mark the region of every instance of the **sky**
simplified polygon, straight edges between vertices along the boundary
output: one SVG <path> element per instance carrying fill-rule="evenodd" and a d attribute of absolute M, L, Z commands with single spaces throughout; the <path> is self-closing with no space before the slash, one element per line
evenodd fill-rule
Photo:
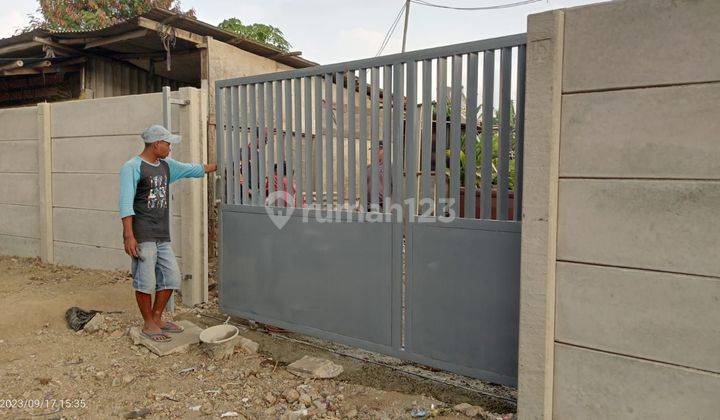
<path fill-rule="evenodd" d="M 281 28 L 294 51 L 301 51 L 305 58 L 323 64 L 373 57 L 377 54 L 387 31 L 405 0 L 182 0 L 181 5 L 183 9 L 195 8 L 198 19 L 216 25 L 225 18 L 237 17 L 244 23 L 264 23 Z M 407 41 L 407 51 L 526 32 L 527 15 L 548 10 L 600 2 L 602 0 L 543 0 L 536 3 L 506 9 L 483 11 L 462 11 L 433 8 L 411 3 Z M 20 28 L 28 23 L 28 14 L 34 13 L 37 7 L 37 0 L 0 0 L 0 38 L 11 36 Z M 518 0 L 429 0 L 433 3 L 462 7 L 475 7 L 513 3 Z M 401 51 L 402 19 L 383 54 L 397 53 Z"/>

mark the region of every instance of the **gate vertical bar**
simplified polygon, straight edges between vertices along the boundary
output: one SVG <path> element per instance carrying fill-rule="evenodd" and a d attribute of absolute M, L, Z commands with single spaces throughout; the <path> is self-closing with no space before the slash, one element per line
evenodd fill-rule
<path fill-rule="evenodd" d="M 468 53 L 467 76 L 467 87 L 465 150 L 465 177 L 464 181 L 465 189 L 465 218 L 475 218 L 476 175 L 476 148 L 477 126 L 477 104 L 478 82 L 478 53 Z"/>
<path fill-rule="evenodd" d="M 250 175 L 250 183 L 248 183 L 249 192 L 251 195 L 251 205 L 258 205 L 258 197 L 259 193 L 257 188 L 259 176 L 258 147 L 257 145 L 259 136 L 260 136 L 258 124 L 258 119 L 256 91 L 259 85 L 253 84 L 248 87 L 249 93 L 249 103 L 250 135 L 249 154 L 248 158 L 251 166 Z"/>
<path fill-rule="evenodd" d="M 417 98 L 417 63 L 412 60 L 406 64 L 407 74 L 407 90 L 406 101 L 407 105 L 406 116 L 405 140 L 406 158 L 405 162 L 407 181 L 407 189 L 403 197 L 400 197 L 401 201 L 407 198 L 413 199 L 410 202 L 409 215 L 414 215 L 409 220 L 414 220 L 414 217 L 417 213 L 417 207 L 418 203 L 417 196 L 417 181 L 416 152 L 418 148 L 416 144 L 415 132 L 416 120 Z"/>
<path fill-rule="evenodd" d="M 371 161 L 370 165 L 371 175 L 371 195 L 370 208 L 376 211 L 379 204 L 379 189 L 378 159 L 379 137 L 379 68 L 373 67 L 371 70 Z"/>
<path fill-rule="evenodd" d="M 282 136 L 283 131 L 282 114 L 282 81 L 270 82 L 268 86 L 267 107 L 269 112 L 267 117 L 268 123 L 268 164 L 267 168 L 268 180 L 268 191 L 270 195 L 279 190 L 273 179 L 277 173 L 275 168 L 276 164 L 282 161 L 282 149 L 283 145 Z M 274 206 L 279 203 L 276 201 L 270 204 Z M 273 131 L 273 125 L 277 128 Z"/>
<path fill-rule="evenodd" d="M 216 88 L 215 96 L 216 126 L 216 160 L 219 167 L 217 176 L 219 181 L 216 185 L 216 189 L 220 192 L 221 199 L 221 203 L 226 203 L 226 191 L 225 172 L 224 149 L 224 129 L 225 131 L 223 115 L 223 99 L 224 88 Z"/>
<path fill-rule="evenodd" d="M 241 102 L 240 107 L 240 116 L 242 128 L 241 136 L 240 153 L 242 172 L 242 193 L 240 203 L 245 205 L 249 204 L 248 184 L 250 179 L 248 169 L 248 162 L 249 156 L 248 141 L 249 129 L 248 116 L 247 85 L 240 85 L 240 98 Z"/>
<path fill-rule="evenodd" d="M 396 203 L 402 205 L 403 199 L 405 179 L 403 168 L 404 166 L 404 154 L 403 139 L 404 141 L 403 125 L 405 120 L 404 91 L 404 63 L 393 64 L 393 93 L 392 97 L 393 121 L 392 147 L 388 149 L 392 154 L 391 167 L 392 172 L 386 173 L 384 179 L 389 183 L 390 179 L 394 180 L 392 184 L 388 184 L 390 188 L 385 190 L 385 194 L 390 196 L 391 201 L 389 205 Z"/>
<path fill-rule="evenodd" d="M 232 87 L 227 90 L 225 97 L 225 108 L 226 116 L 225 123 L 226 127 L 225 134 L 225 145 L 226 149 L 225 154 L 226 178 L 226 188 L 227 192 L 226 199 L 226 204 L 229 204 L 233 202 L 234 190 L 232 151 L 232 135 L 234 127 L 233 126 L 234 123 L 232 109 Z"/>
<path fill-rule="evenodd" d="M 264 188 L 266 158 L 265 154 L 265 150 L 267 135 L 267 129 L 265 121 L 266 110 L 265 97 L 265 83 L 258 83 L 258 119 L 259 133 L 257 145 L 258 151 L 258 167 L 257 188 L 256 193 L 258 197 L 258 205 L 263 206 L 265 205 L 265 186 Z"/>
<path fill-rule="evenodd" d="M 239 193 L 238 189 L 239 187 L 238 181 L 239 177 L 239 159 L 238 155 L 239 149 L 238 147 L 239 143 L 239 104 L 238 91 L 239 89 L 236 85 L 231 88 L 231 106 L 230 110 L 232 125 L 231 136 L 231 140 L 228 144 L 228 152 L 231 156 L 231 177 L 228 182 L 229 186 L 230 184 L 228 202 L 232 204 L 237 204 Z"/>
<path fill-rule="evenodd" d="M 515 169 L 516 173 L 514 187 L 514 220 L 518 221 L 522 220 L 523 173 L 524 143 L 524 127 L 525 105 L 526 67 L 526 46 L 521 44 L 518 48 L 517 81 L 517 89 L 516 100 L 517 104 L 515 128 L 516 142 Z"/>
<path fill-rule="evenodd" d="M 439 57 L 437 63 L 437 82 L 438 86 L 437 101 L 436 134 L 436 177 L 437 199 L 437 215 L 443 215 L 447 209 L 445 204 L 446 194 L 446 157 L 447 115 L 447 59 L 444 57 Z"/>
<path fill-rule="evenodd" d="M 482 151 L 481 174 L 481 219 L 490 219 L 492 215 L 492 185 L 493 133 L 494 129 L 493 124 L 494 117 L 493 113 L 494 109 L 494 87 L 495 51 L 484 51 L 483 64 L 483 84 L 482 117 Z"/>
<path fill-rule="evenodd" d="M 422 111 L 421 154 L 422 158 L 421 165 L 421 181 L 422 191 L 419 197 L 421 201 L 430 197 L 432 147 L 431 143 L 432 139 L 432 93 L 431 89 L 432 77 L 432 60 L 423 60 L 422 65 Z M 420 207 L 420 212 L 423 213 L 429 209 Z"/>
<path fill-rule="evenodd" d="M 271 193 L 276 189 L 273 180 L 273 176 L 276 157 L 276 147 L 274 120 L 274 104 L 273 95 L 275 88 L 282 82 L 267 82 L 265 92 L 265 120 L 267 128 L 267 134 L 265 144 L 265 157 L 264 161 L 266 170 L 265 173 L 268 180 L 267 192 Z M 266 190 L 264 179 L 261 179 L 261 187 L 264 193 Z M 282 140 L 278 138 L 277 147 L 279 152 L 282 145 Z M 280 134 L 281 126 L 278 126 L 278 134 Z M 270 205 L 275 205 L 275 203 L 270 203 Z M 278 103 L 281 109 L 281 103 Z"/>
<path fill-rule="evenodd" d="M 309 206 L 313 201 L 312 192 L 312 164 L 313 160 L 312 151 L 312 146 L 314 137 L 312 127 L 312 81 L 311 77 L 304 77 L 304 118 L 305 122 L 304 126 L 305 152 L 305 187 L 304 189 L 306 198 L 305 201 Z M 300 204 L 302 207 L 303 199 L 302 194 L 300 197 Z"/>
<path fill-rule="evenodd" d="M 287 139 L 287 135 L 288 131 L 284 129 L 283 122 L 283 80 L 278 80 L 275 84 L 275 125 L 277 132 L 277 140 L 278 144 L 276 152 L 277 156 L 277 168 L 274 173 L 273 177 L 277 177 L 277 184 L 274 188 L 279 191 L 283 191 L 283 179 L 285 179 L 285 161 L 290 160 L 291 164 L 293 159 L 289 159 L 291 146 Z M 288 181 L 292 176 L 292 167 L 287 167 L 287 175 Z M 292 119 L 291 115 L 285 115 L 285 119 Z M 284 207 L 290 204 L 283 201 L 282 206 Z"/>
<path fill-rule="evenodd" d="M 392 153 L 392 111 L 393 107 L 392 100 L 393 93 L 392 68 L 390 65 L 385 65 L 383 71 L 383 130 L 384 134 L 382 143 L 383 147 L 383 197 L 382 202 L 383 210 L 387 212 L 390 204 L 387 198 L 391 195 L 390 179 L 392 175 L 390 166 Z"/>
<path fill-rule="evenodd" d="M 337 200 L 338 208 L 343 208 L 345 201 L 345 166 L 344 157 L 345 153 L 344 114 L 344 74 L 339 72 L 335 74 L 336 94 L 336 107 L 337 133 L 336 138 L 337 184 Z"/>
<path fill-rule="evenodd" d="M 357 201 L 356 190 L 356 137 L 355 102 L 356 80 L 354 71 L 349 71 L 346 73 L 347 83 L 347 95 L 348 111 L 347 115 L 348 121 L 348 173 L 348 200 L 349 210 L 355 210 Z M 352 220 L 352 214 L 350 214 L 350 220 Z"/>
<path fill-rule="evenodd" d="M 359 184 L 359 199 L 361 211 L 368 208 L 368 204 L 367 199 L 368 195 L 367 170 L 367 152 L 368 154 L 367 140 L 367 73 L 365 69 L 359 69 L 359 76 L 358 100 L 359 108 L 359 116 L 358 120 L 359 126 L 359 145 L 358 149 L 359 153 L 359 174 L 358 178 Z"/>
<path fill-rule="evenodd" d="M 302 207 L 303 186 L 302 149 L 302 126 L 301 87 L 302 79 L 296 78 L 292 80 L 293 88 L 293 97 L 294 123 L 293 127 L 295 139 L 295 144 L 292 149 L 293 163 L 293 170 L 290 174 L 287 186 L 287 189 L 294 197 L 293 207 Z M 295 185 L 297 185 L 296 191 L 293 191 Z"/>
<path fill-rule="evenodd" d="M 450 189 L 451 209 L 459 216 L 460 176 L 460 162 L 459 155 L 461 139 L 461 115 L 462 75 L 462 56 L 455 54 L 452 59 L 451 94 L 451 107 L 450 122 L 451 126 L 449 144 L 450 142 Z"/>
<path fill-rule="evenodd" d="M 512 52 L 511 48 L 502 48 L 501 53 L 500 80 L 500 122 L 498 152 L 498 185 L 497 189 L 498 205 L 498 220 L 508 220 L 508 201 L 509 179 L 510 134 L 511 78 Z"/>
<path fill-rule="evenodd" d="M 334 153 L 333 139 L 333 119 L 334 115 L 333 110 L 332 80 L 333 76 L 332 74 L 325 74 L 325 100 L 326 134 L 325 138 L 326 166 L 326 201 L 329 208 L 332 208 L 334 204 L 334 190 L 333 179 L 334 175 L 333 168 L 334 159 L 333 158 Z"/>
<path fill-rule="evenodd" d="M 315 93 L 314 97 L 315 111 L 315 180 L 314 184 L 315 194 L 315 202 L 321 206 L 323 202 L 323 144 L 322 91 L 322 84 L 323 80 L 322 76 L 318 75 L 313 78 L 314 80 Z"/>
<path fill-rule="evenodd" d="M 285 113 L 284 148 L 283 146 L 284 155 L 281 163 L 278 164 L 278 188 L 287 191 L 292 192 L 294 167 L 293 156 L 293 140 L 292 135 L 293 125 L 298 123 L 293 120 L 292 103 L 292 80 L 287 78 L 284 82 Z M 287 178 L 287 182 L 283 182 L 283 176 Z"/>

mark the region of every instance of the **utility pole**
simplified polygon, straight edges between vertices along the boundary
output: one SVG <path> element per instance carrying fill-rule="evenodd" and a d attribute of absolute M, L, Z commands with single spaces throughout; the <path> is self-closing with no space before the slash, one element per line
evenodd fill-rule
<path fill-rule="evenodd" d="M 405 13 L 404 28 L 403 33 L 402 48 L 402 52 L 404 53 L 406 49 L 406 44 L 408 25 L 409 20 L 409 16 L 410 0 L 406 0 L 405 9 Z"/>

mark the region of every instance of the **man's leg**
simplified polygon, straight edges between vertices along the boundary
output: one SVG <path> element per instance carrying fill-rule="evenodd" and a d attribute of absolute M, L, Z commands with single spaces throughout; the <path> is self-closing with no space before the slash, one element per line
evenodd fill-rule
<path fill-rule="evenodd" d="M 139 309 L 143 318 L 144 322 L 143 330 L 149 333 L 157 333 L 162 332 L 160 328 L 156 323 L 153 317 L 153 312 L 152 297 L 150 294 L 135 290 L 135 294 Z M 156 299 L 157 302 L 157 296 Z"/>
<path fill-rule="evenodd" d="M 144 242 L 137 245 L 139 258 L 133 258 L 132 268 L 133 280 L 133 287 L 135 290 L 136 300 L 144 322 L 142 329 L 143 333 L 150 335 L 153 340 L 158 341 L 167 341 L 171 338 L 164 334 L 159 326 L 153 318 L 152 292 L 156 286 L 155 267 L 157 259 L 157 250 L 154 242 Z"/>
<path fill-rule="evenodd" d="M 156 324 L 167 332 L 181 332 L 183 328 L 172 322 L 166 321 L 162 321 L 162 315 L 166 305 L 172 295 L 173 291 L 180 288 L 180 274 L 178 265 L 176 259 L 172 250 L 170 242 L 162 242 L 157 244 L 156 285 L 156 295 L 155 302 L 153 306 L 153 318 Z"/>

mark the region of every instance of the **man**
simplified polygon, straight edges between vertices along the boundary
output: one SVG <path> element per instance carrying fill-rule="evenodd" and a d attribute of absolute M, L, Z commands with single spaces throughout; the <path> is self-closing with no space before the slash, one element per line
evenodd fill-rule
<path fill-rule="evenodd" d="M 201 178 L 207 173 L 217 170 L 215 164 L 207 165 L 182 163 L 169 158 L 172 144 L 180 143 L 180 136 L 174 135 L 160 125 L 153 125 L 140 134 L 146 146 L 139 156 L 135 156 L 123 165 L 120 174 L 120 193 L 119 206 L 123 227 L 124 251 L 133 258 L 131 268 L 136 298 L 144 323 L 142 334 L 156 341 L 163 342 L 173 339 L 169 334 L 182 332 L 182 327 L 170 321 L 163 321 L 161 317 L 165 307 L 174 290 L 180 289 L 180 273 L 176 259 L 171 248 L 169 226 L 169 184 L 183 178 Z M 152 293 L 156 294 L 152 303 Z"/>

